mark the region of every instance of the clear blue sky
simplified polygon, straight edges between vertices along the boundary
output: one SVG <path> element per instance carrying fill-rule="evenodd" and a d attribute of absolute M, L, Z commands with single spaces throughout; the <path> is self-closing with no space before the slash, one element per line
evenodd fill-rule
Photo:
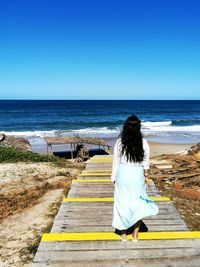
<path fill-rule="evenodd" d="M 186 0 L 164 0 L 120 0 L 0 0 L 0 99 L 200 99 L 200 0 Z"/>

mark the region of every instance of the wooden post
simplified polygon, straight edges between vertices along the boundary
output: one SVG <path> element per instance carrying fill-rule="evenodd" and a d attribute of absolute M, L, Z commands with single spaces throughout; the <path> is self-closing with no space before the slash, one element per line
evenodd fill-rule
<path fill-rule="evenodd" d="M 70 146 L 71 144 L 71 159 L 73 159 L 73 147 L 71 142 Z"/>
<path fill-rule="evenodd" d="M 53 155 L 52 143 L 51 145 L 50 143 L 50 155 Z"/>

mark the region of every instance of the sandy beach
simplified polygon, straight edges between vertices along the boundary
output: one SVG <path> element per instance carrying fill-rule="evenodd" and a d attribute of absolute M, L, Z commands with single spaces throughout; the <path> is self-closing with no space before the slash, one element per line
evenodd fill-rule
<path fill-rule="evenodd" d="M 152 157 L 158 155 L 165 154 L 169 154 L 178 153 L 182 154 L 186 153 L 189 148 L 193 145 L 196 145 L 193 143 L 180 144 L 172 143 L 163 143 L 148 141 L 148 139 L 145 140 L 147 140 L 150 147 L 151 158 Z M 111 152 L 112 154 L 113 152 L 113 147 L 116 141 L 116 138 L 107 138 L 103 139 L 110 144 L 112 145 Z"/>
<path fill-rule="evenodd" d="M 177 153 L 182 154 L 186 153 L 189 148 L 195 144 L 169 144 L 153 142 L 149 142 L 150 149 L 151 153 L 151 156 L 159 155 L 164 154 L 170 154 Z"/>

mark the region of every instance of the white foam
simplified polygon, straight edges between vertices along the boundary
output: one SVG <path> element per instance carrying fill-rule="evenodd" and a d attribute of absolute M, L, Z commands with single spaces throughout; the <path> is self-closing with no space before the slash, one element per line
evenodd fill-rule
<path fill-rule="evenodd" d="M 110 129 L 107 127 L 90 127 L 92 128 L 88 128 L 76 130 L 71 130 L 70 132 L 74 133 L 85 134 L 106 134 L 110 135 L 115 134 L 119 132 L 119 128 L 118 127 L 114 129 Z"/>
<path fill-rule="evenodd" d="M 118 135 L 120 131 L 122 128 L 122 126 L 120 127 L 111 128 L 107 127 L 91 127 L 80 129 L 57 130 L 41 131 L 20 131 L 22 132 L 14 131 L 9 131 L 11 132 L 4 131 L 0 132 L 1 133 L 3 133 L 7 135 L 12 135 L 20 137 L 25 137 L 29 139 L 34 139 L 39 140 L 37 139 L 42 139 L 46 136 L 64 136 L 77 134 L 82 135 L 90 135 L 106 137 L 106 136 L 110 137 Z M 171 121 L 157 122 L 145 121 L 147 122 L 142 122 L 142 132 L 146 134 L 154 134 L 156 135 L 161 134 L 161 135 L 174 132 L 180 132 L 182 136 L 183 135 L 187 133 L 187 134 L 192 135 L 195 133 L 199 136 L 200 134 L 200 125 L 186 126 L 173 126 Z"/>
<path fill-rule="evenodd" d="M 27 137 L 28 139 L 28 137 L 32 138 L 30 137 L 38 138 L 42 138 L 46 136 L 55 136 L 56 132 L 56 130 L 53 130 L 49 131 L 24 131 L 20 132 L 16 131 L 9 131 L 11 132 L 1 131 L 0 133 L 7 135 L 12 135 L 20 137 L 20 136 L 23 137 Z"/>
<path fill-rule="evenodd" d="M 200 125 L 186 126 L 174 126 L 170 125 L 168 126 L 157 126 L 146 128 L 144 128 L 145 131 L 150 132 L 199 132 L 200 130 Z"/>
<path fill-rule="evenodd" d="M 144 128 L 159 127 L 167 126 L 172 125 L 172 121 L 160 121 L 156 122 L 146 121 L 147 122 L 143 122 L 141 123 Z"/>

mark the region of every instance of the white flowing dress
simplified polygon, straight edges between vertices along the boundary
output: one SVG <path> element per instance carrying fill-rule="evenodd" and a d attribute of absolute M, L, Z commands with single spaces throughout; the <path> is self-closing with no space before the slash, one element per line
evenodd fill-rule
<path fill-rule="evenodd" d="M 149 169 L 149 161 L 150 151 L 148 143 L 143 137 L 144 158 L 142 162 L 136 163 L 128 161 L 124 155 L 121 155 L 121 140 L 122 139 L 118 138 L 114 147 L 113 163 L 112 170 L 111 180 L 115 183 L 114 196 L 113 217 L 112 226 L 119 230 L 125 230 L 131 227 L 139 220 L 145 217 L 158 214 L 159 210 L 158 206 L 154 201 L 149 198 L 146 192 L 146 189 L 144 173 L 144 169 Z"/>

